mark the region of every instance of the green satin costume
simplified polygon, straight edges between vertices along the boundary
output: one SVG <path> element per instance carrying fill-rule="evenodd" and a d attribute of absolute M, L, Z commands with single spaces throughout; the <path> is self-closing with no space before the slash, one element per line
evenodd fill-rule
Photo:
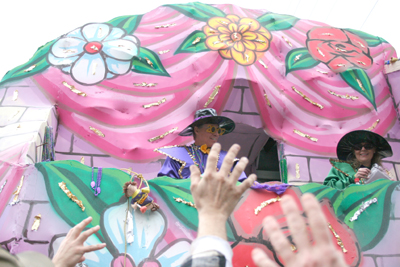
<path fill-rule="evenodd" d="M 332 187 L 338 189 L 344 189 L 351 184 L 354 184 L 354 181 L 356 172 L 350 164 L 346 162 L 338 160 L 339 159 L 330 159 L 330 163 L 332 164 L 332 167 L 328 175 L 325 179 L 324 181 L 324 185 Z"/>

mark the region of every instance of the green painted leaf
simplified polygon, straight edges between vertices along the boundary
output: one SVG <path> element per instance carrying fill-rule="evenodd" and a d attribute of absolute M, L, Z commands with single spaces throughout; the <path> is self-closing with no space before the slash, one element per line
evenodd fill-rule
<path fill-rule="evenodd" d="M 370 47 L 375 47 L 383 43 L 388 43 L 386 40 L 380 37 L 369 34 L 362 31 L 351 29 L 344 29 L 351 32 L 352 33 L 357 35 L 361 38 L 365 40 Z"/>
<path fill-rule="evenodd" d="M 157 54 L 147 48 L 141 47 L 139 57 L 135 57 L 132 62 L 132 67 L 131 71 L 138 73 L 150 74 L 151 75 L 165 76 L 170 77 L 170 76 L 163 66 L 163 65 L 160 59 Z M 153 66 L 153 67 L 147 63 L 146 58 L 147 58 L 152 62 Z"/>
<path fill-rule="evenodd" d="M 210 18 L 215 17 L 225 17 L 226 15 L 223 11 L 210 5 L 197 2 L 193 3 L 185 4 L 174 4 L 164 5 L 166 6 L 176 10 L 187 16 L 196 20 L 207 22 Z"/>
<path fill-rule="evenodd" d="M 388 229 L 391 206 L 392 206 L 391 200 L 393 191 L 400 183 L 391 181 L 386 179 L 380 179 L 370 184 L 364 185 L 351 185 L 343 190 L 339 190 L 322 185 L 316 184 L 307 184 L 299 187 L 302 193 L 313 193 L 319 201 L 326 197 L 331 201 L 333 208 L 338 219 L 342 221 L 352 229 L 356 235 L 357 239 L 361 245 L 363 251 L 371 249 L 377 245 L 383 237 Z M 360 207 L 362 203 L 375 197 L 378 199 L 377 203 L 372 204 L 361 214 L 357 220 L 352 222 L 349 220 Z M 364 234 L 368 231 L 368 235 Z"/>
<path fill-rule="evenodd" d="M 88 227 L 92 227 L 96 225 L 100 225 L 100 221 L 101 215 L 109 205 L 120 202 L 126 202 L 126 198 L 122 194 L 122 187 L 125 182 L 130 180 L 130 176 L 126 173 L 116 169 L 104 168 L 102 173 L 101 188 L 101 193 L 96 197 L 93 190 L 90 186 L 92 179 L 92 170 L 91 168 L 76 161 L 68 160 L 70 161 L 58 161 L 37 163 L 35 166 L 42 174 L 44 178 L 47 192 L 51 203 L 56 211 L 70 226 L 74 226 L 90 215 L 93 219 Z M 64 193 L 58 184 L 61 182 L 65 182 L 68 188 L 78 199 L 82 201 L 85 207 L 84 211 Z M 104 241 L 104 236 L 100 229 L 99 236 Z M 95 169 L 95 178 L 97 177 L 97 169 Z"/>
<path fill-rule="evenodd" d="M 369 77 L 365 70 L 361 69 L 348 69 L 340 74 L 344 81 L 351 87 L 368 99 L 368 100 L 374 107 L 376 111 L 376 107 L 374 89 L 372 85 Z"/>
<path fill-rule="evenodd" d="M 185 53 L 195 53 L 207 51 L 211 51 L 205 44 L 206 36 L 203 31 L 197 30 L 193 32 L 192 32 L 181 44 L 175 52 L 174 54 Z M 198 42 L 199 43 L 193 44 L 193 43 L 198 37 L 202 39 Z"/>
<path fill-rule="evenodd" d="M 17 67 L 13 69 L 6 73 L 6 74 L 1 81 L 0 84 L 1 85 L 8 82 L 25 78 L 41 72 L 45 70 L 50 66 L 46 59 L 50 48 L 55 41 L 55 40 L 47 43 L 43 46 L 39 47 L 33 56 L 28 62 Z M 30 71 L 25 71 L 31 68 L 32 68 Z M 35 65 L 34 68 L 31 67 Z"/>
<path fill-rule="evenodd" d="M 139 25 L 143 15 L 136 15 L 132 16 L 121 16 L 113 19 L 107 22 L 108 23 L 116 27 L 122 28 L 125 29 L 128 34 L 133 34 Z"/>
<path fill-rule="evenodd" d="M 190 229 L 197 231 L 198 225 L 198 213 L 196 209 L 187 205 L 175 201 L 174 198 L 181 198 L 186 201 L 194 203 L 193 198 L 191 194 L 190 188 L 191 180 L 187 179 L 178 180 L 173 178 L 165 177 L 159 177 L 148 181 L 150 186 L 155 189 L 167 205 L 172 212 L 184 225 Z M 228 238 L 229 241 L 235 241 L 234 235 L 231 228 L 227 222 L 226 226 Z"/>
<path fill-rule="evenodd" d="M 293 16 L 281 14 L 273 13 L 266 13 L 257 18 L 261 25 L 268 29 L 270 31 L 280 31 L 289 29 L 294 26 L 299 19 L 299 18 Z"/>
<path fill-rule="evenodd" d="M 302 69 L 308 69 L 316 66 L 321 62 L 319 61 L 314 59 L 309 53 L 307 48 L 298 48 L 291 50 L 287 55 L 285 60 L 286 62 L 286 75 L 291 72 L 294 71 Z"/>

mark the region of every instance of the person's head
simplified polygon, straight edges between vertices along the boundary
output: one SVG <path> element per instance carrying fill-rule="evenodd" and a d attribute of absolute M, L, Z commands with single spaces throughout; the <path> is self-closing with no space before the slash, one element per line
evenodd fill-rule
<path fill-rule="evenodd" d="M 370 167 L 376 163 L 381 166 L 381 162 L 382 158 L 389 157 L 393 154 L 390 144 L 386 140 L 385 138 L 380 135 L 370 131 L 364 130 L 357 130 L 348 133 L 342 137 L 338 143 L 337 148 L 337 155 L 339 159 L 349 162 L 354 168 L 358 168 L 362 165 L 366 167 Z"/>
<path fill-rule="evenodd" d="M 229 118 L 222 116 L 218 116 L 215 109 L 209 108 L 201 109 L 196 111 L 193 122 L 189 125 L 181 132 L 178 134 L 181 136 L 189 136 L 193 135 L 193 139 L 197 140 L 199 132 L 201 134 L 204 130 L 208 133 L 213 133 L 218 132 L 218 137 L 221 135 L 227 134 L 233 131 L 235 127 L 235 123 Z M 215 142 L 206 142 L 199 145 L 207 144 L 210 148 Z M 213 127 L 209 128 L 210 123 Z"/>
<path fill-rule="evenodd" d="M 218 124 L 203 124 L 199 126 L 194 126 L 193 136 L 194 138 L 195 144 L 199 146 L 206 144 L 208 146 L 206 147 L 211 147 L 213 144 L 217 142 L 220 135 L 222 135 L 225 130 L 223 128 L 219 128 Z"/>
<path fill-rule="evenodd" d="M 123 186 L 123 194 L 128 198 L 134 194 L 134 193 L 137 189 L 137 183 L 133 181 L 134 182 L 128 181 L 130 182 L 126 182 Z"/>
<path fill-rule="evenodd" d="M 362 165 L 366 167 L 370 167 L 375 163 L 381 164 L 381 158 L 377 152 L 376 154 L 376 147 L 372 144 L 368 142 L 364 142 L 353 145 L 353 149 L 354 158 L 357 162 L 352 165 L 357 165 L 361 166 Z"/>

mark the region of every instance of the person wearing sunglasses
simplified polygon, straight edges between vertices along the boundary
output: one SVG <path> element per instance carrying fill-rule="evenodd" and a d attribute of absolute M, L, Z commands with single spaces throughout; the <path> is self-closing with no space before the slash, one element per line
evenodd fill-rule
<path fill-rule="evenodd" d="M 351 184 L 360 183 L 369 178 L 370 170 L 375 163 L 382 167 L 381 159 L 386 157 L 390 157 L 393 153 L 391 147 L 385 138 L 373 132 L 365 130 L 357 130 L 348 133 L 341 138 L 337 146 L 337 153 L 338 159 L 329 159 L 332 167 L 328 175 L 324 181 L 324 185 L 339 189 L 343 189 Z"/>
<path fill-rule="evenodd" d="M 167 157 L 161 169 L 158 174 L 158 177 L 165 176 L 181 179 L 185 179 L 190 177 L 190 171 L 189 167 L 192 165 L 196 165 L 202 174 L 205 170 L 206 164 L 208 158 L 208 154 L 213 144 L 217 143 L 220 136 L 231 133 L 235 127 L 235 123 L 229 118 L 222 116 L 218 116 L 215 109 L 210 108 L 202 109 L 196 111 L 193 122 L 189 125 L 178 135 L 183 136 L 193 136 L 194 141 L 191 145 L 175 146 L 168 146 L 155 149 L 155 151 L 167 156 Z M 217 168 L 220 168 L 227 152 L 225 151 L 220 151 L 217 163 Z M 247 178 L 246 174 L 243 172 L 239 179 L 241 181 Z"/>

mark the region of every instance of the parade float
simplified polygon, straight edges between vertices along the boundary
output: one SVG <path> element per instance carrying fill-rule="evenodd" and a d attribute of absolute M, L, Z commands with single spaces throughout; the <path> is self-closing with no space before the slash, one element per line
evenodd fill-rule
<path fill-rule="evenodd" d="M 123 16 L 101 23 L 89 23 L 64 34 L 40 47 L 28 62 L 9 71 L 0 82 L 0 160 L 0 245 L 12 253 L 33 250 L 52 257 L 69 229 L 88 216 L 94 217 L 90 226 L 100 225 L 100 231 L 88 239 L 87 244 L 107 243 L 104 249 L 86 254 L 85 265 L 91 266 L 179 266 L 189 254 L 191 242 L 195 239 L 198 219 L 190 191 L 190 180 L 156 176 L 166 157 L 154 150 L 161 147 L 189 144 L 193 139 L 177 135 L 192 122 L 195 110 L 208 107 L 236 122 L 234 133 L 219 138 L 226 151 L 233 142 L 242 145 L 241 156 L 247 156 L 251 161 L 246 173 L 258 172 L 263 183 L 273 171 L 259 168 L 269 162 L 263 153 L 268 143 L 275 142 L 276 160 L 269 169 L 279 169 L 278 181 L 291 184 L 284 193 L 297 198 L 307 192 L 313 193 L 321 203 L 334 241 L 350 266 L 396 266 L 400 264 L 398 222 L 400 217 L 398 175 L 400 164 L 400 138 L 399 125 L 400 77 L 394 48 L 382 38 L 352 29 L 340 29 L 321 23 L 261 10 L 251 10 L 232 5 L 210 5 L 199 3 L 163 5 L 147 14 Z M 372 131 L 385 137 L 392 147 L 394 154 L 382 163 L 395 181 L 382 180 L 366 185 L 352 185 L 342 191 L 321 185 L 331 167 L 330 158 L 335 158 L 337 141 L 347 132 L 360 129 Z M 254 266 L 249 253 L 255 247 L 261 248 L 282 265 L 261 225 L 262 219 L 268 215 L 276 216 L 284 230 L 287 226 L 276 193 L 262 189 L 250 189 L 244 194 L 227 223 L 228 237 L 234 252 L 233 266 Z M 150 195 L 160 206 L 160 210 L 143 212 L 130 210 L 127 198 L 121 193 L 123 184 L 132 179 L 150 187 Z"/>

